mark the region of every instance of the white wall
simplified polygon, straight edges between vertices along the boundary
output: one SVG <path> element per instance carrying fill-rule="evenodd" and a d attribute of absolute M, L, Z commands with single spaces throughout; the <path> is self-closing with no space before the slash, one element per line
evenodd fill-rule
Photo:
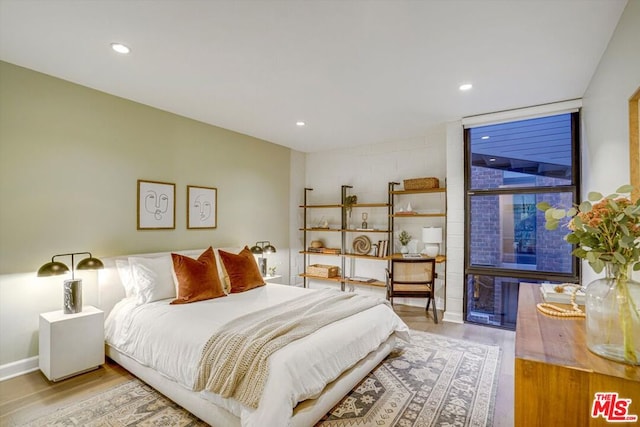
<path fill-rule="evenodd" d="M 288 284 L 302 286 L 302 278 L 298 275 L 302 268 L 303 258 L 299 253 L 303 248 L 303 240 L 301 232 L 298 230 L 303 222 L 302 215 L 302 210 L 298 207 L 303 204 L 303 197 L 305 185 L 305 171 L 306 169 L 305 154 L 297 151 L 292 151 L 290 162 L 290 209 L 289 216 L 291 219 L 289 226 L 289 233 L 290 237 L 289 244 L 290 251 Z"/>
<path fill-rule="evenodd" d="M 463 129 L 460 121 L 447 123 L 446 143 L 447 155 L 448 213 L 447 222 L 447 299 L 444 320 L 453 322 L 462 323 L 464 318 L 463 312 L 464 304 L 464 254 L 465 250 L 464 225 L 465 218 L 464 205 L 464 152 Z"/>
<path fill-rule="evenodd" d="M 640 0 L 630 0 L 626 7 L 610 42 L 583 97 L 583 133 L 582 138 L 583 198 L 590 191 L 597 191 L 607 194 L 615 191 L 620 185 L 630 183 L 629 152 L 628 100 L 640 86 Z M 588 283 L 596 277 L 587 264 L 583 266 L 583 283 Z"/>

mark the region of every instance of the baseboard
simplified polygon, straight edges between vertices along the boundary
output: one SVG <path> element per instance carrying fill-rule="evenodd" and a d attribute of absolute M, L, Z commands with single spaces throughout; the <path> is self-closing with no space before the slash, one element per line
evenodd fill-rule
<path fill-rule="evenodd" d="M 0 365 L 0 381 L 2 381 L 40 369 L 39 368 L 39 360 L 37 355 L 33 357 L 17 361 L 2 365 Z"/>
<path fill-rule="evenodd" d="M 447 322 L 457 323 L 461 324 L 464 323 L 462 315 L 462 313 L 447 311 L 445 311 L 442 321 Z"/>

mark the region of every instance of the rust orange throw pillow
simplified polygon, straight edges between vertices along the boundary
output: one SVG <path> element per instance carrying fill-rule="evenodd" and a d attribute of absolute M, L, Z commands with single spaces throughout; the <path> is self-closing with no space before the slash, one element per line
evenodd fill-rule
<path fill-rule="evenodd" d="M 254 257 L 254 256 L 246 245 L 245 247 L 238 255 L 219 250 L 219 253 L 228 287 L 230 287 L 230 293 L 237 293 L 246 291 L 261 286 L 265 284 Z"/>
<path fill-rule="evenodd" d="M 212 247 L 210 247 L 196 260 L 190 257 L 172 253 L 172 257 L 174 269 L 178 283 L 177 298 L 170 304 L 183 304 L 226 296 L 221 285 L 218 274 L 216 261 Z"/>

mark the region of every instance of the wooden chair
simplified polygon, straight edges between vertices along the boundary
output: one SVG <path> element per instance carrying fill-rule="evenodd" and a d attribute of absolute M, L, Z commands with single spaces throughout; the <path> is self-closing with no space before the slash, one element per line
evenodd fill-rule
<path fill-rule="evenodd" d="M 435 271 L 435 258 L 396 258 L 391 260 L 391 270 L 386 269 L 386 280 L 387 298 L 393 307 L 393 297 L 422 297 L 427 298 L 426 310 L 427 312 L 433 299 L 433 309 L 434 323 L 438 323 L 436 307 L 434 296 L 435 282 L 437 275 Z"/>

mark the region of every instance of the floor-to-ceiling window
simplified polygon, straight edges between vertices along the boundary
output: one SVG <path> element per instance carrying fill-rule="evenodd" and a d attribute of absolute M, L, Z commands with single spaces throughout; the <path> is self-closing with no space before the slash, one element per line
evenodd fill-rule
<path fill-rule="evenodd" d="M 579 278 L 579 265 L 571 253 L 572 247 L 562 239 L 568 230 L 560 226 L 555 232 L 544 229 L 544 213 L 536 209 L 536 204 L 544 200 L 555 206 L 571 207 L 577 201 L 579 184 L 578 135 L 579 112 L 571 112 L 547 116 L 465 128 L 466 238 L 465 270 L 466 274 L 465 297 L 465 321 L 509 328 L 515 328 L 519 282 L 573 282 Z"/>

